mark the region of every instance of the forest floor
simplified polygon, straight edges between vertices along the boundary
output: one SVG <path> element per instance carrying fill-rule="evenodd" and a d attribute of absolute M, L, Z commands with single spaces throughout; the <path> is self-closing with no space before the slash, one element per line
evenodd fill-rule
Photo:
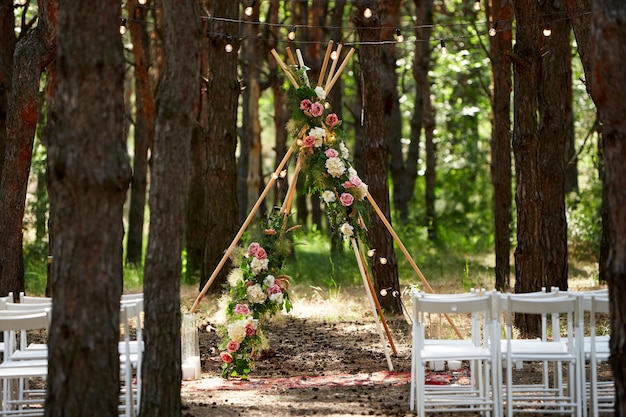
<path fill-rule="evenodd" d="M 272 416 L 276 417 L 309 415 L 332 416 L 374 415 L 383 416 L 409 416 L 409 375 L 411 364 L 410 335 L 411 327 L 406 317 L 386 317 L 397 353 L 390 356 L 394 372 L 390 372 L 379 333 L 364 294 L 360 298 L 358 291 L 351 295 L 345 293 L 300 299 L 294 301 L 294 310 L 288 314 L 281 314 L 264 325 L 264 331 L 269 340 L 269 353 L 255 360 L 253 370 L 248 381 L 220 379 L 221 363 L 218 349 L 219 337 L 214 330 L 216 323 L 213 314 L 200 311 L 210 304 L 204 299 L 196 313 L 198 323 L 202 371 L 202 380 L 184 381 L 181 392 L 183 404 L 182 417 L 235 416 Z M 521 380 L 536 379 L 539 375 L 538 368 L 526 366 L 515 376 Z M 448 323 L 443 321 L 438 331 L 450 331 Z M 439 415 L 454 416 L 458 414 L 445 413 Z M 462 324 L 458 327 L 462 332 L 466 330 Z"/>

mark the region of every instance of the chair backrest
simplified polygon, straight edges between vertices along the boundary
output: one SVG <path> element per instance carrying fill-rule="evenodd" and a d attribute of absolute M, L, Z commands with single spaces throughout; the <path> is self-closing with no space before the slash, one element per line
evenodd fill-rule
<path fill-rule="evenodd" d="M 414 292 L 412 299 L 413 304 L 414 320 L 418 331 L 423 333 L 431 314 L 436 314 L 445 315 L 449 318 L 458 315 L 471 315 L 471 329 L 470 333 L 472 342 L 477 345 L 486 343 L 492 337 L 487 334 L 491 329 L 495 323 L 497 316 L 493 313 L 497 311 L 494 304 L 497 302 L 497 296 L 495 292 L 489 291 L 472 291 L 474 292 L 459 294 L 428 294 L 421 292 Z M 425 334 L 420 337 L 425 340 Z"/>
<path fill-rule="evenodd" d="M 36 304 L 50 304 L 52 303 L 52 299 L 51 297 L 47 297 L 27 296 L 24 292 L 20 292 L 19 295 L 19 302 L 21 303 Z"/>
<path fill-rule="evenodd" d="M 50 311 L 42 311 L 32 312 L 12 310 L 0 310 L 0 332 L 3 332 L 4 338 L 4 361 L 8 360 L 13 353 L 18 349 L 17 342 L 17 333 L 20 333 L 20 346 L 26 349 L 27 332 L 38 330 L 47 330 L 50 324 Z"/>

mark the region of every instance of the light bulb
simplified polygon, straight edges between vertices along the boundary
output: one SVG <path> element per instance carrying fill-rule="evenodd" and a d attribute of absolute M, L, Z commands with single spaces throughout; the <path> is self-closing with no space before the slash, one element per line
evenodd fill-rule
<path fill-rule="evenodd" d="M 495 25 L 493 26 L 489 29 L 488 35 L 492 37 L 496 36 L 497 32 L 496 30 L 496 26 Z"/>
<path fill-rule="evenodd" d="M 122 18 L 121 20 L 121 24 L 119 29 L 119 33 L 122 35 L 124 35 L 126 32 L 126 19 Z"/>
<path fill-rule="evenodd" d="M 296 28 L 297 27 L 293 26 L 288 35 L 288 39 L 292 41 L 295 40 L 296 34 Z"/>
<path fill-rule="evenodd" d="M 333 60 L 337 60 L 338 56 L 337 51 L 332 51 L 331 54 L 331 59 Z"/>
<path fill-rule="evenodd" d="M 543 35 L 546 37 L 547 37 L 551 36 L 552 32 L 551 28 L 549 23 L 544 27 L 543 31 Z"/>
<path fill-rule="evenodd" d="M 381 296 L 383 296 L 383 297 L 387 295 L 387 289 L 381 289 L 380 292 Z"/>
<path fill-rule="evenodd" d="M 371 9 L 370 7 L 366 7 L 363 12 L 363 16 L 367 19 L 371 18 L 373 14 Z"/>
<path fill-rule="evenodd" d="M 441 55 L 445 57 L 448 53 L 448 51 L 445 45 L 445 41 L 443 40 L 440 41 L 441 49 Z"/>
<path fill-rule="evenodd" d="M 256 1 L 257 0 L 253 0 L 244 10 L 244 14 L 248 17 L 252 16 L 254 9 L 253 9 L 255 5 Z"/>
<path fill-rule="evenodd" d="M 396 36 L 397 42 L 401 43 L 402 42 L 404 41 L 404 38 L 399 28 L 397 28 L 396 31 Z"/>
<path fill-rule="evenodd" d="M 479 11 L 481 9 L 480 0 L 476 0 L 473 6 L 474 11 Z"/>
<path fill-rule="evenodd" d="M 380 264 L 383 265 L 387 264 L 388 260 L 387 262 L 387 258 L 383 257 L 382 256 L 379 260 Z"/>
<path fill-rule="evenodd" d="M 375 254 L 376 249 L 370 249 L 367 253 L 368 257 L 372 258 Z"/>
<path fill-rule="evenodd" d="M 229 40 L 225 46 L 225 50 L 227 53 L 231 53 L 233 50 L 233 46 L 231 42 Z"/>
<path fill-rule="evenodd" d="M 140 5 L 144 5 L 146 4 L 147 0 L 138 0 L 138 2 Z"/>

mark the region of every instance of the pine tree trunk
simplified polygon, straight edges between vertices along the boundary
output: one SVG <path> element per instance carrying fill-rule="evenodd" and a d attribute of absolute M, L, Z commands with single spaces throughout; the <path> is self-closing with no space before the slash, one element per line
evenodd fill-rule
<path fill-rule="evenodd" d="M 364 118 L 363 163 L 364 167 L 363 178 L 368 185 L 370 194 L 380 208 L 384 216 L 390 220 L 390 210 L 388 180 L 388 148 L 385 139 L 385 116 L 383 99 L 380 93 L 382 61 L 382 50 L 376 45 L 367 44 L 380 40 L 380 22 L 377 15 L 378 11 L 376 5 L 372 5 L 373 17 L 368 19 L 364 17 L 361 10 L 356 20 L 359 39 L 362 43 L 359 50 L 359 60 L 363 76 Z M 378 215 L 372 211 L 370 215 L 370 224 L 368 228 L 368 238 L 370 247 L 376 249 L 376 254 L 372 259 L 371 265 L 376 293 L 382 308 L 386 311 L 395 314 L 402 313 L 399 297 L 382 296 L 379 290 L 392 288 L 399 291 L 399 285 L 397 264 L 394 252 L 394 242 L 391 235 Z"/>
<path fill-rule="evenodd" d="M 517 246 L 515 252 L 515 264 L 516 270 L 515 293 L 523 293 L 538 290 L 544 285 L 543 250 L 541 245 L 542 221 L 541 187 L 538 158 L 539 147 L 538 122 L 538 107 L 537 96 L 540 53 L 538 44 L 539 30 L 543 25 L 539 24 L 537 16 L 537 5 L 535 0 L 519 0 L 514 2 L 517 21 L 516 41 L 513 53 L 514 87 L 514 116 L 513 149 L 515 159 L 517 219 Z M 514 322 L 524 335 L 538 335 L 539 322 L 526 315 L 519 315 Z"/>
<path fill-rule="evenodd" d="M 202 289 L 223 256 L 225 249 L 229 247 L 238 229 L 237 173 L 235 154 L 237 142 L 237 109 L 240 86 L 237 76 L 237 52 L 240 44 L 236 38 L 232 39 L 233 51 L 227 54 L 224 49 L 228 39 L 227 34 L 237 33 L 237 25 L 230 22 L 213 21 L 210 30 L 208 60 L 210 67 L 207 84 L 207 90 L 210 106 L 208 113 L 207 128 L 204 141 L 207 158 L 207 168 L 205 176 L 205 198 L 207 235 L 205 237 L 203 270 L 200 288 Z M 238 18 L 238 2 L 213 1 L 211 15 L 234 19 Z M 229 271 L 229 262 L 209 289 L 213 294 L 221 292 L 223 284 Z"/>
<path fill-rule="evenodd" d="M 512 42 L 511 20 L 513 16 L 513 6 L 511 0 L 495 0 L 491 3 L 490 14 L 492 22 L 498 22 L 499 32 L 494 36 L 490 37 L 490 53 L 493 77 L 492 108 L 491 171 L 491 178 L 494 189 L 494 206 L 495 272 L 495 288 L 501 291 L 509 290 L 510 276 L 511 227 L 512 219 L 512 191 L 511 122 L 510 118 L 511 104 L 511 90 L 512 86 L 510 58 L 506 55 L 511 52 Z"/>
<path fill-rule="evenodd" d="M 24 272 L 22 247 L 23 239 L 22 233 L 26 194 L 32 156 L 33 144 L 38 118 L 39 87 L 41 72 L 54 59 L 56 44 L 56 18 L 54 1 L 40 0 L 38 6 L 40 20 L 38 26 L 29 31 L 17 44 L 14 55 L 14 64 L 6 125 L 7 140 L 0 182 L 0 294 L 6 294 L 12 290 L 15 294 L 24 290 Z"/>
<path fill-rule="evenodd" d="M 626 352 L 624 348 L 626 341 L 626 310 L 623 306 L 626 298 L 626 230 L 626 187 L 626 127 L 624 123 L 626 87 L 622 70 L 626 65 L 626 32 L 622 29 L 626 18 L 626 3 L 620 0 L 596 0 L 594 4 L 592 37 L 590 42 L 594 46 L 592 54 L 592 89 L 603 127 L 603 151 L 606 179 L 608 211 L 608 228 L 612 230 L 607 268 L 607 280 L 609 285 L 610 307 L 610 323 L 612 331 L 610 341 L 610 361 L 615 382 L 615 416 L 626 416 Z"/>
<path fill-rule="evenodd" d="M 133 47 L 132 50 L 135 63 L 135 93 L 136 101 L 133 168 L 133 172 L 131 184 L 128 223 L 126 260 L 129 264 L 141 265 L 143 258 L 143 241 L 148 169 L 148 149 L 154 138 L 154 122 L 155 114 L 154 101 L 149 73 L 150 59 L 148 52 L 149 45 L 146 27 L 147 8 L 129 1 L 126 6 L 128 11 L 128 15 L 133 17 L 127 22 Z"/>
<path fill-rule="evenodd" d="M 144 417 L 180 414 L 181 348 L 180 333 L 181 317 L 180 306 L 181 256 L 183 244 L 183 215 L 187 193 L 189 152 L 200 85 L 198 76 L 189 76 L 200 72 L 200 40 L 201 36 L 198 5 L 195 0 L 179 0 L 162 3 L 164 46 L 166 61 L 164 78 L 159 90 L 159 105 L 156 120 L 150 193 L 149 199 L 151 216 L 144 282 L 146 343 L 143 363 L 142 394 L 140 415 Z"/>
<path fill-rule="evenodd" d="M 122 252 L 123 226 L 123 206 L 130 177 L 130 170 L 124 135 L 124 62 L 122 42 L 118 30 L 120 19 L 120 2 L 111 0 L 93 3 L 62 1 L 55 10 L 58 16 L 58 38 L 63 40 L 58 45 L 56 61 L 57 77 L 57 90 L 50 119 L 54 125 L 48 150 L 50 186 L 52 252 L 52 289 L 54 300 L 48 343 L 49 354 L 46 405 L 45 416 L 92 415 L 96 409 L 101 416 L 118 416 L 120 370 L 118 345 L 119 337 L 119 299 L 123 289 Z"/>
<path fill-rule="evenodd" d="M 567 107 L 571 105 L 571 92 L 570 88 L 571 68 L 568 64 L 570 54 L 570 23 L 564 20 L 551 21 L 552 34 L 548 37 L 543 36 L 543 52 L 538 93 L 538 107 L 540 115 L 538 157 L 542 210 L 541 243 L 545 284 L 547 288 L 557 287 L 565 291 L 568 287 L 568 274 L 567 225 L 565 207 L 565 182 L 567 150 L 569 139 L 569 127 Z M 561 0 L 550 0 L 543 3 L 542 14 L 552 16 L 566 13 Z"/>

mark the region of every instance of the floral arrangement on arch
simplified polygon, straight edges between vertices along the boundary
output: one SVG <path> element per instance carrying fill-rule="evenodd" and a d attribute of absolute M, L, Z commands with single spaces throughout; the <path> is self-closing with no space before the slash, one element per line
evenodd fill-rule
<path fill-rule="evenodd" d="M 364 200 L 369 190 L 352 165 L 349 151 L 343 139 L 342 122 L 326 100 L 327 93 L 322 86 L 311 87 L 305 69 L 288 68 L 281 63 L 293 85 L 288 91 L 288 104 L 292 109 L 292 117 L 286 127 L 297 149 L 297 161 L 296 176 L 300 169 L 305 176 L 305 184 L 308 193 L 320 193 L 331 228 L 346 238 L 362 236 L 366 230 Z M 262 223 L 259 237 L 238 248 L 232 256 L 234 268 L 228 279 L 230 301 L 226 309 L 227 322 L 220 331 L 224 335 L 220 344 L 222 364 L 222 378 L 237 377 L 245 379 L 253 369 L 253 357 L 267 347 L 267 341 L 263 334 L 261 323 L 283 309 L 289 312 L 292 307 L 289 297 L 289 277 L 284 274 L 285 262 L 291 251 L 291 244 L 285 235 L 297 227 L 287 228 L 288 216 L 280 209 L 271 212 L 267 220 Z"/>

